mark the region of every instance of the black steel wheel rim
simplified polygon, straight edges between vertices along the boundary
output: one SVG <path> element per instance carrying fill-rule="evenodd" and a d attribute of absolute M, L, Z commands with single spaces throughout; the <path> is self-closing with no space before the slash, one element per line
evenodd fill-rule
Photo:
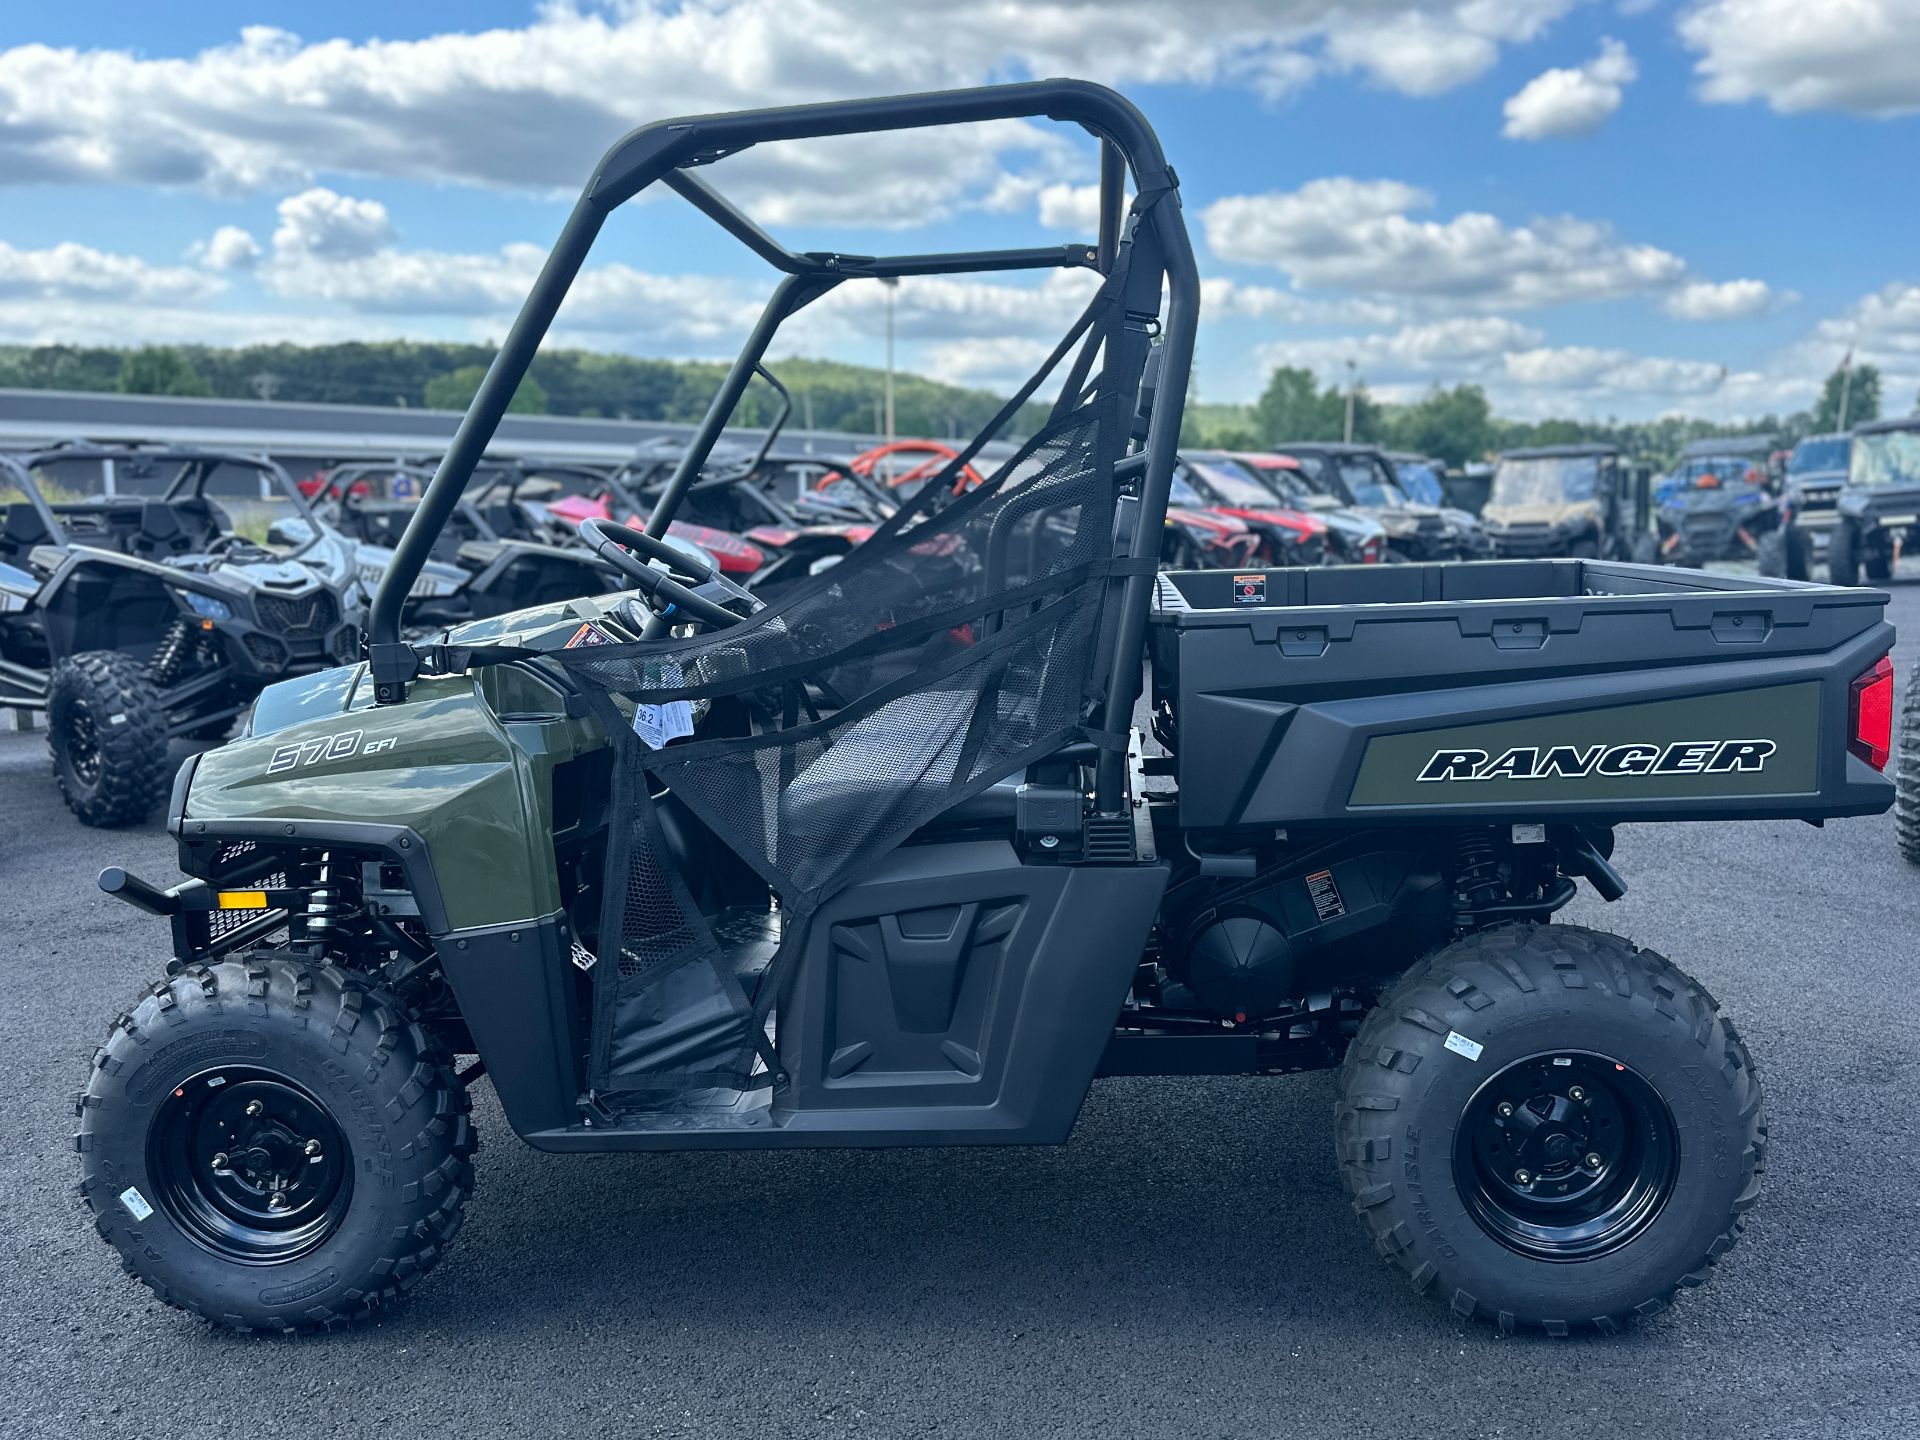
<path fill-rule="evenodd" d="M 66 747 L 68 761 L 78 779 L 89 786 L 98 782 L 101 769 L 101 759 L 95 720 L 90 707 L 83 703 L 75 703 L 70 710 L 66 730 Z"/>
<path fill-rule="evenodd" d="M 193 1241 L 225 1259 L 248 1264 L 276 1264 L 300 1258 L 327 1241 L 344 1219 L 352 1193 L 353 1158 L 341 1131 L 322 1102 L 289 1077 L 258 1067 L 230 1066 L 202 1072 L 175 1088 L 162 1102 L 148 1136 L 148 1166 L 160 1206 Z"/>
<path fill-rule="evenodd" d="M 1610 1057 L 1584 1052 L 1552 1050 L 1514 1062 L 1488 1079 L 1468 1102 L 1454 1140 L 1455 1183 L 1470 1215 L 1487 1234 L 1510 1250 L 1530 1258 L 1559 1262 L 1590 1260 L 1628 1244 L 1646 1230 L 1664 1209 L 1677 1175 L 1680 1153 L 1677 1132 L 1668 1104 L 1643 1076 Z"/>

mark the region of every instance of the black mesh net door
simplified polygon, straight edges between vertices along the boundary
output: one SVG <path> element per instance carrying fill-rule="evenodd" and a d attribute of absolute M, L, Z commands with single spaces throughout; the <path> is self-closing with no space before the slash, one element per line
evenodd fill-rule
<path fill-rule="evenodd" d="M 939 813 L 1088 733 L 1101 682 L 1095 651 L 1114 570 L 1115 463 L 1123 455 L 1147 333 L 1125 319 L 1123 263 L 1083 319 L 1084 349 L 1052 420 L 982 484 L 956 493 L 957 475 L 978 444 L 933 479 L 846 560 L 798 585 L 777 605 L 724 630 L 690 638 L 582 648 L 556 656 L 590 692 L 617 748 L 615 833 L 609 847 L 590 1078 L 595 1090 L 617 1096 L 699 1085 L 745 1089 L 766 1083 L 778 1067 L 767 1031 L 808 913 Z M 759 916 L 701 905 L 675 854 L 673 815 L 683 811 L 767 882 L 778 903 Z M 736 696 L 753 719 L 750 735 L 649 747 L 632 728 L 635 705 Z M 1105 368 L 1083 383 L 1096 353 Z"/>

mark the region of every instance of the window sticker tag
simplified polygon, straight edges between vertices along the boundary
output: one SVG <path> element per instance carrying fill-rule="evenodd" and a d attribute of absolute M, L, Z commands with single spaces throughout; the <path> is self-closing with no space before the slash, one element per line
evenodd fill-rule
<path fill-rule="evenodd" d="M 662 749 L 672 739 L 693 734 L 694 729 L 690 701 L 680 700 L 656 705 L 642 704 L 636 706 L 633 724 L 634 731 L 651 749 Z"/>
<path fill-rule="evenodd" d="M 1444 1042 L 1445 1048 L 1472 1061 L 1477 1061 L 1483 1051 L 1483 1045 L 1454 1031 L 1449 1031 Z"/>
<path fill-rule="evenodd" d="M 136 1187 L 129 1187 L 118 1195 L 118 1199 L 136 1221 L 144 1222 L 154 1213 L 153 1208 Z"/>
<path fill-rule="evenodd" d="M 616 643 L 611 635 L 594 622 L 588 621 L 581 624 L 562 648 L 569 649 L 591 646 L 606 645 Z"/>

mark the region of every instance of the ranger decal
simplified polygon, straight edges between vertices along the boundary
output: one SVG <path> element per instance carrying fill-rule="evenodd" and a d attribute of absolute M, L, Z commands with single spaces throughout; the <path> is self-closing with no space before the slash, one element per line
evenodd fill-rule
<path fill-rule="evenodd" d="M 1777 747 L 1772 740 L 1754 738 L 1656 743 L 1526 746 L 1509 748 L 1496 757 L 1484 749 L 1436 749 L 1417 777 L 1420 782 L 1510 780 L 1582 777 L 1592 775 L 1619 777 L 1684 774 L 1718 774 L 1761 771 Z"/>

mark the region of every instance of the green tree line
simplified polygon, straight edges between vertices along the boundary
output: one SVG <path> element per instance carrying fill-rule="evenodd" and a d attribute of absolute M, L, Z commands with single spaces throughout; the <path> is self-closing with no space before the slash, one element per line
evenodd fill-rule
<path fill-rule="evenodd" d="M 1465 465 L 1518 446 L 1599 441 L 1658 463 L 1670 462 L 1688 443 L 1732 430 L 1773 432 L 1785 443 L 1880 417 L 1883 378 L 1871 363 L 1836 368 L 1805 410 L 1731 427 L 1679 415 L 1644 421 L 1557 419 L 1525 422 L 1499 418 L 1479 385 L 1437 386 L 1413 404 L 1382 404 L 1360 386 L 1349 394 L 1300 367 L 1277 367 L 1253 405 L 1189 404 L 1183 439 L 1189 443 L 1251 450 L 1297 441 L 1342 439 L 1351 397 L 1353 438 Z M 463 409 L 469 402 L 494 351 L 483 344 L 396 341 L 309 346 L 165 347 L 0 346 L 0 387 Z M 558 348 L 538 355 L 511 408 L 524 413 L 689 422 L 701 417 L 726 368 L 715 362 L 672 361 Z M 882 428 L 883 371 L 813 358 L 781 361 L 776 371 L 795 396 L 794 426 L 872 434 Z M 989 391 L 946 385 L 914 374 L 895 375 L 896 433 L 942 437 L 970 436 L 999 409 L 1002 398 Z M 767 423 L 775 412 L 772 391 L 755 384 L 741 402 L 736 421 L 747 426 Z M 1031 405 L 1013 428 L 1031 432 L 1045 412 Z"/>
<path fill-rule="evenodd" d="M 0 387 L 460 409 L 467 404 L 493 356 L 493 347 L 480 344 L 398 341 L 315 345 L 112 347 L 0 346 Z M 522 413 L 686 422 L 702 416 L 727 367 L 711 362 L 662 360 L 557 348 L 539 353 L 511 408 Z M 815 359 L 789 359 L 771 367 L 794 396 L 793 426 L 871 434 L 881 430 L 885 372 L 875 368 Z M 999 410 L 1005 397 L 908 374 L 895 374 L 896 433 L 940 437 L 971 436 Z M 771 391 L 756 384 L 743 399 L 736 420 L 750 426 L 771 420 L 777 402 Z M 1045 411 L 1032 406 L 1015 428 L 1033 428 Z"/>
<path fill-rule="evenodd" d="M 1718 434 L 1763 432 L 1775 435 L 1783 448 L 1808 435 L 1832 432 L 1881 417 L 1883 380 L 1875 365 L 1859 364 L 1835 369 L 1807 409 L 1782 415 L 1770 414 L 1734 427 L 1694 417 L 1668 416 L 1646 421 L 1550 419 L 1526 423 L 1496 416 L 1482 387 L 1470 384 L 1434 388 L 1414 404 L 1384 405 L 1359 386 L 1352 393 L 1352 437 L 1357 441 L 1428 455 L 1456 467 L 1490 458 L 1502 450 L 1547 444 L 1608 443 L 1628 454 L 1662 464 L 1671 463 L 1686 445 Z M 1189 407 L 1185 441 L 1229 449 L 1260 449 L 1293 442 L 1341 440 L 1347 433 L 1348 394 L 1337 385 L 1321 386 L 1312 372 L 1300 367 L 1276 367 L 1260 397 L 1251 406 L 1197 405 Z"/>

